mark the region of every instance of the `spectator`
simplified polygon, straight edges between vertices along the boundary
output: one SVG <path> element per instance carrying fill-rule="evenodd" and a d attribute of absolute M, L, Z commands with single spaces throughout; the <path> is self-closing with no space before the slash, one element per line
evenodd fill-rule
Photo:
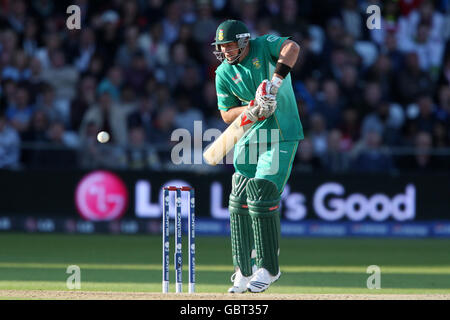
<path fill-rule="evenodd" d="M 223 132 L 227 128 L 227 124 L 224 122 L 219 113 L 216 112 L 217 108 L 217 99 L 215 85 L 214 81 L 209 81 L 204 85 L 202 93 L 203 93 L 201 103 L 202 111 L 206 118 L 207 124 L 207 128 L 214 128 L 218 129 Z"/>
<path fill-rule="evenodd" d="M 443 67 L 441 70 L 440 75 L 438 80 L 438 84 L 441 85 L 445 85 L 450 86 L 450 53 L 446 55 L 445 62 L 444 61 Z"/>
<path fill-rule="evenodd" d="M 430 74 L 434 78 L 438 77 L 439 68 L 441 64 L 444 51 L 444 45 L 443 41 L 435 41 L 430 34 L 430 26 L 424 22 L 419 24 L 415 40 L 404 44 L 403 51 L 414 52 L 417 54 L 419 61 L 419 65 L 422 70 Z"/>
<path fill-rule="evenodd" d="M 403 62 L 404 58 L 403 54 L 398 48 L 397 43 L 397 39 L 394 32 L 391 31 L 386 33 L 385 40 L 383 44 L 381 46 L 381 52 L 389 57 L 390 61 L 392 65 L 392 69 L 396 72 L 400 71 L 403 66 Z"/>
<path fill-rule="evenodd" d="M 255 34 L 256 32 L 256 28 L 258 9 L 256 1 L 252 0 L 248 0 L 240 3 L 239 18 L 248 28 L 251 34 Z"/>
<path fill-rule="evenodd" d="M 177 39 L 179 35 L 180 26 L 182 25 L 180 6 L 179 2 L 175 1 L 169 3 L 166 9 L 165 15 L 162 19 L 163 33 L 163 38 L 165 42 L 169 45 L 173 44 Z"/>
<path fill-rule="evenodd" d="M 438 148 L 446 148 L 450 147 L 450 133 L 448 130 L 448 123 L 447 123 L 443 121 L 436 121 L 433 127 L 432 137 L 433 143 L 433 147 Z"/>
<path fill-rule="evenodd" d="M 133 57 L 139 52 L 139 46 L 138 42 L 139 34 L 139 30 L 137 26 L 133 25 L 125 29 L 124 42 L 119 48 L 116 57 L 116 64 L 123 68 L 127 68 L 131 65 Z"/>
<path fill-rule="evenodd" d="M 319 157 L 316 156 L 313 149 L 313 144 L 309 138 L 305 138 L 304 140 L 300 141 L 299 146 L 294 163 L 293 167 L 295 171 L 307 173 L 313 173 L 322 170 L 322 165 Z"/>
<path fill-rule="evenodd" d="M 35 55 L 35 57 L 39 59 L 41 63 L 42 68 L 45 70 L 51 67 L 52 62 L 50 57 L 51 53 L 57 50 L 61 50 L 62 42 L 60 35 L 56 32 L 52 32 L 44 35 L 44 45 L 41 47 L 39 47 Z"/>
<path fill-rule="evenodd" d="M 83 118 L 80 128 L 80 136 L 84 141 L 87 134 L 87 125 L 90 123 L 94 123 L 99 129 L 99 131 L 107 131 L 110 135 L 110 143 L 113 144 L 123 145 L 127 142 L 126 113 L 129 110 L 125 110 L 114 103 L 109 93 L 106 91 L 99 94 L 98 103 L 88 109 Z"/>
<path fill-rule="evenodd" d="M 171 48 L 171 63 L 168 64 L 165 69 L 166 79 L 171 89 L 174 89 L 178 84 L 184 73 L 187 66 L 194 64 L 192 60 L 188 55 L 186 46 L 181 43 L 175 43 Z"/>
<path fill-rule="evenodd" d="M 26 17 L 27 5 L 24 0 L 19 0 L 15 1 L 11 1 L 9 11 L 6 16 L 6 21 L 7 27 L 12 28 L 14 32 L 21 35 L 25 29 Z"/>
<path fill-rule="evenodd" d="M 319 92 L 319 83 L 318 79 L 312 76 L 308 76 L 304 81 L 305 82 L 298 81 L 294 83 L 294 88 L 297 98 L 301 100 L 304 106 L 303 111 L 304 109 L 304 116 L 306 117 L 310 114 L 316 111 L 316 106 L 317 108 L 318 101 L 317 97 Z"/>
<path fill-rule="evenodd" d="M 97 83 L 98 82 L 99 82 L 105 77 L 106 71 L 105 59 L 103 55 L 98 54 L 94 54 L 91 58 L 88 67 L 85 71 L 80 73 L 80 78 L 82 78 L 86 76 L 90 76 L 95 77 Z"/>
<path fill-rule="evenodd" d="M 349 106 L 343 110 L 342 115 L 342 121 L 339 126 L 339 129 L 342 134 L 342 147 L 343 151 L 350 151 L 353 147 L 356 142 L 360 139 L 360 122 L 357 109 L 351 106 Z"/>
<path fill-rule="evenodd" d="M 48 140 L 47 136 L 47 132 L 49 128 L 49 121 L 44 110 L 37 110 L 33 115 L 30 125 L 26 131 L 22 135 L 22 141 L 35 143 L 38 142 L 47 142 Z"/>
<path fill-rule="evenodd" d="M 42 75 L 42 79 L 51 85 L 55 90 L 55 98 L 63 101 L 68 104 L 71 99 L 75 96 L 76 90 L 75 90 L 78 79 L 78 73 L 76 68 L 66 64 L 64 53 L 60 50 L 56 50 L 50 54 L 51 64 L 50 68 L 43 68 Z"/>
<path fill-rule="evenodd" d="M 411 103 L 421 94 L 425 92 L 429 92 L 432 88 L 432 81 L 429 75 L 424 71 L 420 69 L 418 57 L 416 53 L 407 53 L 405 59 L 405 68 L 398 75 L 398 79 L 396 79 L 397 87 L 395 91 L 398 93 L 397 101 L 403 104 L 407 104 Z"/>
<path fill-rule="evenodd" d="M 360 145 L 354 150 L 355 154 L 355 158 L 351 166 L 354 171 L 359 172 L 381 172 L 386 171 L 388 172 L 394 169 L 393 162 L 391 158 L 382 147 L 382 137 L 378 132 L 374 131 L 368 131 L 363 137 L 363 141 L 359 141 Z"/>
<path fill-rule="evenodd" d="M 121 147 L 108 143 L 102 144 L 97 141 L 97 135 L 100 130 L 100 126 L 97 125 L 95 121 L 93 121 L 86 123 L 84 133 L 81 137 L 82 139 L 79 150 L 78 155 L 80 166 L 85 169 L 106 168 L 118 169 L 125 168 L 125 164 L 123 154 Z"/>
<path fill-rule="evenodd" d="M 4 113 L 0 111 L 0 168 L 16 168 L 19 166 L 20 150 L 20 139 L 18 134 L 16 130 L 12 127 L 7 124 L 7 120 Z"/>
<path fill-rule="evenodd" d="M 323 94 L 323 98 L 319 100 L 319 103 L 317 104 L 316 111 L 322 115 L 325 120 L 328 129 L 335 128 L 337 127 L 340 121 L 341 114 L 343 106 L 343 103 L 340 96 L 339 88 L 337 84 L 334 80 L 328 79 L 323 82 L 322 90 Z"/>
<path fill-rule="evenodd" d="M 393 72 L 391 61 L 387 55 L 381 54 L 377 58 L 375 62 L 368 70 L 366 76 L 366 80 L 369 82 L 376 82 L 380 85 L 381 93 L 382 97 L 387 98 L 392 98 L 391 91 L 393 86 L 394 76 L 394 70 Z"/>
<path fill-rule="evenodd" d="M 326 153 L 322 157 L 322 166 L 328 171 L 334 173 L 341 173 L 346 172 L 349 168 L 350 160 L 348 154 L 345 152 L 343 152 L 342 145 L 342 136 L 341 132 L 337 129 L 333 129 L 328 133 L 327 148 L 328 146 Z"/>
<path fill-rule="evenodd" d="M 293 0 L 283 0 L 281 3 L 281 14 L 280 18 L 275 20 L 274 28 L 276 29 L 281 36 L 294 36 L 298 33 L 303 34 L 307 34 L 307 28 L 304 20 L 299 18 L 299 14 L 297 1 Z"/>
<path fill-rule="evenodd" d="M 164 0 L 147 0 L 145 12 L 145 16 L 147 16 L 150 22 L 151 21 L 158 22 L 164 17 L 164 13 L 163 4 Z"/>
<path fill-rule="evenodd" d="M 108 70 L 107 77 L 102 80 L 99 84 L 97 90 L 98 93 L 103 92 L 108 92 L 114 101 L 118 102 L 120 99 L 120 94 L 121 88 L 123 81 L 123 74 L 122 69 L 118 66 L 113 66 Z"/>
<path fill-rule="evenodd" d="M 178 94 L 182 94 L 189 95 L 193 101 L 197 102 L 201 101 L 202 97 L 202 88 L 203 84 L 201 80 L 201 76 L 197 66 L 193 64 L 190 64 L 185 67 L 183 72 L 179 80 L 178 84 L 174 90 Z"/>
<path fill-rule="evenodd" d="M 346 105 L 357 105 L 361 100 L 361 91 L 362 89 L 359 83 L 358 74 L 357 68 L 349 64 L 343 67 L 342 71 L 342 75 L 340 83 L 339 90 L 346 101 Z"/>
<path fill-rule="evenodd" d="M 24 36 L 22 42 L 22 47 L 25 53 L 29 56 L 34 56 L 38 49 L 42 45 L 41 41 L 42 41 L 40 33 L 39 26 L 36 20 L 31 17 L 27 17 L 27 19 L 24 32 Z"/>
<path fill-rule="evenodd" d="M 144 128 L 138 126 L 134 126 L 129 131 L 129 142 L 124 152 L 125 159 L 126 163 L 126 167 L 134 170 L 151 169 L 155 170 L 160 168 L 161 164 L 157 152 L 147 144 L 145 136 L 145 132 Z"/>
<path fill-rule="evenodd" d="M 186 23 L 181 26 L 179 36 L 178 42 L 183 43 L 187 50 L 188 56 L 191 57 L 196 64 L 203 63 L 201 56 L 201 47 L 209 44 L 208 40 L 204 42 L 199 42 L 194 38 L 193 29 L 192 25 Z M 211 39 L 214 39 L 214 34 L 213 36 Z"/>
<path fill-rule="evenodd" d="M 211 5 L 208 1 L 199 2 L 197 6 L 197 18 L 193 25 L 192 31 L 193 37 L 197 43 L 202 43 L 213 42 L 215 35 L 215 29 L 217 28 L 218 22 L 212 15 L 212 10 Z"/>
<path fill-rule="evenodd" d="M 413 127 L 417 131 L 425 131 L 431 134 L 433 126 L 437 119 L 436 111 L 436 107 L 433 102 L 432 97 L 428 95 L 422 95 L 416 100 L 416 104 L 411 105 L 408 107 L 409 117 L 409 126 Z M 413 131 L 412 133 L 417 133 Z"/>
<path fill-rule="evenodd" d="M 0 42 L 2 54 L 9 59 L 11 59 L 12 58 L 15 51 L 18 47 L 18 38 L 16 34 L 10 29 L 5 29 L 1 34 Z"/>
<path fill-rule="evenodd" d="M 280 36 L 279 32 L 274 29 L 272 25 L 272 20 L 268 17 L 264 17 L 259 19 L 258 20 L 256 26 L 255 37 L 262 36 L 268 34 L 279 36 Z"/>
<path fill-rule="evenodd" d="M 328 134 L 324 117 L 320 114 L 316 113 L 311 116 L 310 121 L 309 139 L 313 149 L 314 155 L 321 157 L 325 154 L 327 147 L 327 140 Z"/>
<path fill-rule="evenodd" d="M 160 83 L 158 85 L 157 83 L 156 91 L 151 93 L 156 95 L 156 105 L 160 107 L 161 109 L 167 105 L 172 103 L 171 90 L 166 84 Z"/>
<path fill-rule="evenodd" d="M 438 100 L 437 114 L 437 118 L 445 123 L 450 126 L 450 86 L 444 85 L 443 85 L 439 87 L 437 100 Z"/>
<path fill-rule="evenodd" d="M 179 94 L 176 100 L 178 108 L 178 111 L 174 119 L 174 125 L 178 128 L 184 128 L 188 130 L 192 137 L 194 134 L 194 129 L 195 121 L 201 121 L 203 124 L 203 115 L 201 111 L 192 104 L 192 100 L 189 95 L 185 94 Z"/>
<path fill-rule="evenodd" d="M 170 57 L 169 52 L 169 47 L 167 43 L 163 39 L 163 28 L 161 22 L 156 22 L 151 25 L 149 32 L 141 34 L 138 40 L 140 50 L 146 55 L 147 63 L 150 69 L 154 70 L 158 68 L 165 67 L 169 62 Z"/>
<path fill-rule="evenodd" d="M 94 31 L 90 28 L 83 28 L 81 32 L 80 40 L 77 47 L 77 50 L 73 53 L 74 57 L 74 64 L 80 72 L 84 72 L 89 68 L 91 59 L 94 55 L 99 53 L 96 44 L 96 39 Z"/>
<path fill-rule="evenodd" d="M 70 148 L 74 148 L 78 147 L 78 136 L 72 132 L 66 131 L 64 123 L 60 121 L 55 121 L 50 124 L 47 134 L 50 143 L 57 146 L 65 147 Z M 74 161 L 69 161 L 72 163 Z"/>
<path fill-rule="evenodd" d="M 336 47 L 331 50 L 330 55 L 329 63 L 323 66 L 323 74 L 327 77 L 336 79 L 337 81 L 341 81 L 342 74 L 344 67 L 351 63 L 348 55 L 343 47 Z"/>
<path fill-rule="evenodd" d="M 110 66 L 114 64 L 119 44 L 121 43 L 119 33 L 119 23 L 120 17 L 116 11 L 112 10 L 105 10 L 100 17 L 98 25 L 98 29 L 96 31 L 96 41 L 98 45 L 100 53 L 101 52 L 107 53 L 103 57 L 105 66 Z"/>
<path fill-rule="evenodd" d="M 359 109 L 360 116 L 364 117 L 375 110 L 383 99 L 380 83 L 376 82 L 370 82 L 365 85 L 363 99 Z"/>
<path fill-rule="evenodd" d="M 141 52 L 136 52 L 132 58 L 130 66 L 125 73 L 125 80 L 128 85 L 138 92 L 142 92 L 144 89 L 146 81 L 151 75 L 148 69 L 147 62 L 143 53 Z"/>
<path fill-rule="evenodd" d="M 33 57 L 30 61 L 30 77 L 29 77 L 27 82 L 26 83 L 27 88 L 30 94 L 31 101 L 34 103 L 36 99 L 36 98 L 39 94 L 41 89 L 44 84 L 43 80 L 42 79 L 42 69 L 40 60 L 35 57 Z"/>
<path fill-rule="evenodd" d="M 55 100 L 55 93 L 53 88 L 50 84 L 45 84 L 41 89 L 42 94 L 38 97 L 36 105 L 36 110 L 42 110 L 45 114 L 47 119 L 51 122 L 59 121 L 69 125 L 69 111 L 66 107 L 66 104 L 57 103 Z"/>
<path fill-rule="evenodd" d="M 157 113 L 156 118 L 154 124 L 154 129 L 151 136 L 150 143 L 156 145 L 169 146 L 175 144 L 171 140 L 171 136 L 176 127 L 174 123 L 176 115 L 176 108 L 172 105 L 168 105 Z"/>
<path fill-rule="evenodd" d="M 399 7 L 395 0 L 386 0 L 382 8 L 382 14 L 380 24 L 381 28 L 377 29 L 370 29 L 370 36 L 373 41 L 380 46 L 387 42 L 387 37 L 392 36 L 393 39 L 396 39 L 397 32 L 399 27 L 399 23 L 400 17 Z"/>
<path fill-rule="evenodd" d="M 153 127 L 153 123 L 155 119 L 156 112 L 155 103 L 152 97 L 147 96 L 143 96 L 139 98 L 138 106 L 137 110 L 136 110 L 128 115 L 127 122 L 128 131 L 135 127 L 141 127 L 145 134 L 145 140 L 148 142 L 151 138 Z"/>
<path fill-rule="evenodd" d="M 410 14 L 406 17 L 402 17 L 399 22 L 399 37 L 404 43 L 403 47 L 407 48 L 409 44 L 414 38 L 418 37 L 420 24 L 427 24 L 430 28 L 430 40 L 442 43 L 444 32 L 443 33 L 444 20 L 443 15 L 436 10 L 432 0 L 423 0 L 418 8 L 410 12 Z"/>
<path fill-rule="evenodd" d="M 419 7 L 419 5 L 424 1 L 422 0 L 399 0 L 399 6 L 402 16 L 407 17 L 408 17 L 411 12 Z"/>
<path fill-rule="evenodd" d="M 325 37 L 325 41 L 322 52 L 323 54 L 323 60 L 330 61 L 332 52 L 335 49 L 340 49 L 342 45 L 342 39 L 345 34 L 345 30 L 342 22 L 338 17 L 333 17 L 326 22 Z M 339 52 L 339 60 L 343 60 L 342 55 L 342 51 Z M 345 61 L 338 61 L 341 64 L 345 64 Z M 334 61 L 333 64 L 336 64 L 337 61 Z M 337 57 L 333 59 L 336 60 Z"/>
<path fill-rule="evenodd" d="M 441 169 L 441 164 L 438 157 L 432 155 L 432 144 L 433 146 L 432 135 L 428 132 L 419 131 L 414 138 L 414 155 L 404 157 L 398 161 L 398 165 L 400 169 L 406 172 L 429 172 L 436 171 Z"/>
<path fill-rule="evenodd" d="M 136 0 L 126 0 L 121 3 L 121 25 L 123 28 L 127 28 L 134 25 L 134 24 L 139 23 L 138 27 L 142 27 L 145 26 L 146 21 L 143 16 L 141 20 L 141 18 L 139 14 L 139 8 L 138 4 Z"/>
<path fill-rule="evenodd" d="M 280 1 L 276 0 L 264 0 L 261 9 L 261 15 L 263 16 L 267 16 L 271 18 L 279 18 L 279 16 L 281 12 L 281 8 Z"/>
<path fill-rule="evenodd" d="M 12 65 L 6 66 L 3 70 L 2 74 L 2 78 L 6 79 L 10 78 L 17 82 L 24 81 L 28 80 L 31 76 L 31 72 L 28 65 L 29 59 L 25 52 L 21 50 L 17 50 L 15 53 L 13 58 L 14 62 Z"/>
<path fill-rule="evenodd" d="M 402 124 L 403 126 L 404 118 L 403 109 L 397 105 L 391 104 L 387 101 L 381 101 L 375 110 L 367 115 L 362 122 L 361 135 L 364 136 L 371 131 L 377 132 L 382 138 L 383 142 L 390 146 L 399 145 L 401 142 L 400 131 Z"/>
<path fill-rule="evenodd" d="M 7 119 L 11 124 L 19 133 L 23 132 L 27 130 L 34 110 L 34 106 L 29 103 L 29 94 L 26 87 L 18 87 L 15 93 L 14 99 L 9 106 L 6 111 L 6 115 Z"/>
<path fill-rule="evenodd" d="M 358 5 L 357 0 L 344 0 L 342 9 L 340 11 L 340 16 L 343 22 L 344 27 L 345 31 L 351 35 L 357 40 L 366 38 L 367 29 L 365 16 L 360 11 Z"/>
<path fill-rule="evenodd" d="M 78 88 L 76 97 L 71 101 L 70 108 L 70 129 L 75 131 L 79 131 L 80 126 L 85 113 L 89 108 L 90 106 L 94 105 L 96 97 L 96 79 L 92 76 L 87 75 L 81 79 Z"/>
<path fill-rule="evenodd" d="M 137 103 L 137 94 L 135 89 L 128 84 L 126 84 L 122 87 L 121 92 L 121 97 L 120 102 L 119 104 L 121 109 L 122 109 L 128 113 L 133 111 L 136 109 Z"/>
<path fill-rule="evenodd" d="M 47 151 L 53 147 L 68 150 L 63 140 L 75 147 L 80 137 L 80 163 L 86 167 L 128 168 L 127 158 L 124 153 L 132 138 L 139 142 L 142 129 L 145 134 L 145 144 L 161 148 L 160 162 L 170 161 L 171 133 L 177 128 L 186 128 L 192 133 L 194 120 L 207 120 L 203 128 L 225 129 L 226 125 L 220 117 L 214 83 L 215 71 L 220 63 L 212 53 L 212 42 L 218 22 L 231 17 L 242 17 L 250 28 L 252 38 L 264 34 L 291 36 L 302 48 L 298 62 L 291 71 L 300 116 L 306 136 L 314 154 L 302 162 L 303 169 L 320 168 L 322 164 L 314 162 L 322 157 L 324 169 L 335 171 L 341 166 L 341 154 L 361 154 L 362 167 L 366 170 L 374 161 L 378 170 L 380 161 L 371 155 L 381 153 L 382 147 L 411 147 L 412 152 L 417 148 L 416 139 L 419 132 L 431 134 L 433 148 L 449 148 L 450 106 L 450 55 L 448 1 L 418 0 L 329 1 L 326 6 L 317 5 L 314 1 L 231 0 L 195 1 L 134 0 L 105 2 L 74 1 L 81 7 L 82 30 L 65 29 L 64 2 L 17 0 L 3 3 L 0 18 L 0 111 L 5 113 L 9 126 L 14 127 L 24 143 L 19 162 L 27 167 L 50 167 L 52 162 Z M 369 30 L 365 27 L 366 17 L 365 10 L 370 3 L 382 7 L 381 30 Z M 44 142 L 46 146 L 40 160 L 29 152 L 29 143 Z M 98 130 L 107 130 L 112 137 L 111 143 L 101 144 L 96 141 Z M 368 148 L 365 138 L 373 145 L 377 145 L 374 131 L 381 135 L 379 146 Z M 163 168 L 193 170 L 200 167 L 168 166 Z M 79 134 L 74 138 L 72 130 Z"/>
<path fill-rule="evenodd" d="M 2 79 L 1 83 L 0 100 L 0 112 L 4 112 L 7 108 L 8 106 L 13 105 L 14 102 L 17 89 L 17 85 L 16 82 L 11 79 Z"/>

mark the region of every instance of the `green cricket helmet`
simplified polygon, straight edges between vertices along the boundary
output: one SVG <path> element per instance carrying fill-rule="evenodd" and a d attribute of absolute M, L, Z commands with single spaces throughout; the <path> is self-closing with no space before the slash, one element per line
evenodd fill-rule
<path fill-rule="evenodd" d="M 215 41 L 211 44 L 215 46 L 216 50 L 214 53 L 221 62 L 226 61 L 230 64 L 238 64 L 239 59 L 248 43 L 250 39 L 250 33 L 248 29 L 244 23 L 240 21 L 236 20 L 226 20 L 219 25 L 216 31 Z M 237 42 L 239 52 L 237 56 L 231 61 L 225 59 L 225 54 L 221 51 L 220 46 L 222 44 L 230 43 L 233 42 Z"/>

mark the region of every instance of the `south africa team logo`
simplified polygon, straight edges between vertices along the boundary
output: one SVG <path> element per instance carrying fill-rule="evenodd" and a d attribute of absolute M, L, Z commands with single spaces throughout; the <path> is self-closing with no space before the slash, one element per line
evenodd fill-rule
<path fill-rule="evenodd" d="M 252 62 L 256 69 L 259 69 L 261 66 L 259 59 L 257 57 L 253 59 L 252 58 Z"/>
<path fill-rule="evenodd" d="M 224 30 L 222 29 L 220 29 L 218 35 L 218 40 L 221 41 L 224 39 Z"/>

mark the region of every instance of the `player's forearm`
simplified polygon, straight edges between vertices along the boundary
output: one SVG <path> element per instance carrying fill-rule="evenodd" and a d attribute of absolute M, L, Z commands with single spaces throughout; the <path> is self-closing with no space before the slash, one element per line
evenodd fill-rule
<path fill-rule="evenodd" d="M 283 46 L 280 52 L 279 58 L 277 62 L 280 63 L 284 64 L 291 68 L 295 65 L 296 61 L 297 61 L 300 50 L 300 49 L 299 45 L 295 42 L 294 41 L 290 41 L 285 45 Z M 282 79 L 284 78 L 284 77 L 276 73 L 274 75 Z"/>
<path fill-rule="evenodd" d="M 225 123 L 230 124 L 247 108 L 247 104 L 246 106 L 235 107 L 231 108 L 227 111 L 221 111 L 221 116 Z"/>

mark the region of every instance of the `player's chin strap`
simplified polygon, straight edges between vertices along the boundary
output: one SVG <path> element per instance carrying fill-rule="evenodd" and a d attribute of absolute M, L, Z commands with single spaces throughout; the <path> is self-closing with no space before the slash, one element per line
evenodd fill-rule
<path fill-rule="evenodd" d="M 220 45 L 216 45 L 216 51 L 213 51 L 213 52 L 218 60 L 222 62 L 225 61 L 229 64 L 231 65 L 235 65 L 239 63 L 239 60 L 248 43 L 250 39 L 250 37 L 245 36 L 247 37 L 242 37 L 238 39 L 238 50 L 239 50 L 237 55 L 236 58 L 231 61 L 227 60 L 225 57 L 225 53 L 220 50 Z"/>

